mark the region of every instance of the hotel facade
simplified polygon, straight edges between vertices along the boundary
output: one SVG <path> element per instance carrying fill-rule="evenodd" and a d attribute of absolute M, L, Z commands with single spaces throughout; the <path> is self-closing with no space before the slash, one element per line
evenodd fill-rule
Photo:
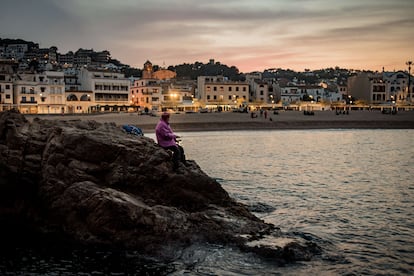
<path fill-rule="evenodd" d="M 208 109 L 229 110 L 233 108 L 239 108 L 248 106 L 250 99 L 249 86 L 249 82 L 239 82 L 229 81 L 226 77 L 220 76 L 199 76 L 197 79 L 197 92 L 196 97 L 200 103 Z"/>

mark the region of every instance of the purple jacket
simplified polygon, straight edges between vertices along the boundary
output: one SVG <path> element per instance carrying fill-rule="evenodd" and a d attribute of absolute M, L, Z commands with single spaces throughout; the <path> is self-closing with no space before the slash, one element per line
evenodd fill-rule
<path fill-rule="evenodd" d="M 165 121 L 161 119 L 158 123 L 155 130 L 158 144 L 162 147 L 176 146 L 176 137 L 177 137 L 172 130 L 169 124 Z"/>

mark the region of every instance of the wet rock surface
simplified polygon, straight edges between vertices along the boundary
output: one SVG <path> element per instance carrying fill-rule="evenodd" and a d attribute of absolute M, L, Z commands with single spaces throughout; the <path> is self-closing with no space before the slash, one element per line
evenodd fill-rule
<path fill-rule="evenodd" d="M 177 258 L 177 252 L 194 243 L 215 243 L 240 247 L 244 250 L 287 262 L 298 260 L 309 260 L 320 251 L 315 244 L 293 242 L 279 246 L 251 242 L 260 240 L 266 235 L 281 236 L 280 230 L 264 222 L 249 212 L 248 208 L 232 199 L 219 183 L 205 174 L 195 162 L 188 160 L 189 166 L 181 166 L 178 173 L 173 172 L 170 155 L 150 138 L 126 134 L 121 127 L 114 124 L 83 120 L 48 120 L 34 119 L 31 123 L 21 114 L 15 111 L 0 112 L 0 219 L 11 234 L 14 226 L 46 235 L 59 236 L 72 243 L 93 246 L 102 246 L 137 250 L 142 253 L 163 260 Z"/>

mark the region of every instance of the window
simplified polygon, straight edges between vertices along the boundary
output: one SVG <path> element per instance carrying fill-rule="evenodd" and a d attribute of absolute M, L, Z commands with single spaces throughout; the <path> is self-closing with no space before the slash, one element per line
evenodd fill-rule
<path fill-rule="evenodd" d="M 10 99 L 11 98 L 10 94 L 6 94 L 6 99 Z"/>
<path fill-rule="evenodd" d="M 232 98 L 232 96 L 229 95 L 228 98 L 230 101 Z"/>
<path fill-rule="evenodd" d="M 207 100 L 210 100 L 210 95 L 207 95 Z"/>
<path fill-rule="evenodd" d="M 8 91 L 10 89 L 10 85 L 7 84 L 5 87 Z"/>
<path fill-rule="evenodd" d="M 23 96 L 22 98 L 22 102 L 26 102 L 27 101 L 26 96 Z"/>

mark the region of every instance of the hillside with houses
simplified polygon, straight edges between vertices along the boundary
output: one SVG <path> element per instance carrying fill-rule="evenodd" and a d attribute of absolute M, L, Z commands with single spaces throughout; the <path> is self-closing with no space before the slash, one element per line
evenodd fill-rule
<path fill-rule="evenodd" d="M 177 112 L 222 111 L 244 111 L 261 109 L 328 110 L 340 108 L 382 108 L 382 106 L 394 106 L 398 108 L 409 109 L 413 108 L 414 98 L 411 71 L 411 63 L 407 63 L 408 70 L 374 72 L 336 68 L 331 68 L 300 72 L 279 68 L 270 68 L 260 72 L 240 72 L 237 67 L 226 65 L 212 59 L 205 63 L 197 61 L 192 64 L 183 64 L 171 66 L 166 68 L 146 61 L 141 68 L 134 68 L 113 58 L 108 50 L 80 49 L 61 54 L 57 47 L 40 48 L 38 43 L 17 39 L 0 39 L 0 111 L 14 109 L 26 114 L 75 114 L 105 112 L 145 112 L 167 110 L 173 110 Z"/>

